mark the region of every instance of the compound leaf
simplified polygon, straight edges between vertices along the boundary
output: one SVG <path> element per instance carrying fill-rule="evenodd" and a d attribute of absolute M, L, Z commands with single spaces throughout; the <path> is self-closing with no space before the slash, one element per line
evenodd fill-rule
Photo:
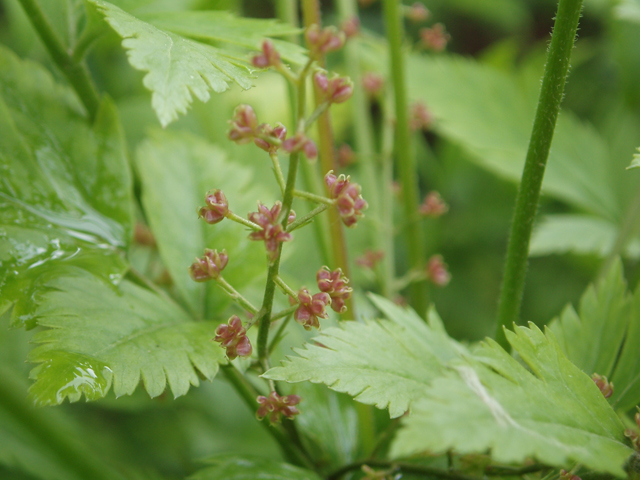
<path fill-rule="evenodd" d="M 232 480 L 253 480 L 257 479 L 266 480 L 320 480 L 320 478 L 316 473 L 288 464 L 274 461 L 269 459 L 251 456 L 233 456 L 225 455 L 215 458 L 210 459 L 206 462 L 214 464 L 200 470 L 188 478 L 191 480 L 215 480 L 219 479 Z"/>
<path fill-rule="evenodd" d="M 112 385 L 116 396 L 133 393 L 141 378 L 150 397 L 160 396 L 168 383 L 174 396 L 184 395 L 191 385 L 198 385 L 198 372 L 208 379 L 212 379 L 218 371 L 218 361 L 224 361 L 224 351 L 211 339 L 215 334 L 215 325 L 208 322 L 193 322 L 179 307 L 169 300 L 124 280 L 117 288 L 79 268 L 71 268 L 62 276 L 49 280 L 37 294 L 35 315 L 39 325 L 46 328 L 34 335 L 34 342 L 40 344 L 29 354 L 29 360 L 40 364 L 32 370 L 31 377 L 36 380 L 29 392 L 37 405 L 61 404 L 67 397 L 71 402 L 79 400 L 83 393 L 88 401 L 104 397 Z"/>
<path fill-rule="evenodd" d="M 34 283 L 41 275 L 52 272 L 61 265 L 80 265 L 116 283 L 125 269 L 120 251 L 129 243 L 132 227 L 132 182 L 126 156 L 126 144 L 115 107 L 108 99 L 103 100 L 94 125 L 90 124 L 79 102 L 70 89 L 57 84 L 45 69 L 30 62 L 21 60 L 4 48 L 0 49 L 0 210 L 0 314 L 18 301 L 13 313 L 13 323 L 33 326 L 32 318 L 25 312 L 30 309 Z"/>

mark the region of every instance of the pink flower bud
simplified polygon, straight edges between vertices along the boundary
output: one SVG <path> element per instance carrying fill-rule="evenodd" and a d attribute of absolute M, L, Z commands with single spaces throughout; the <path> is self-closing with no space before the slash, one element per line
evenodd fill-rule
<path fill-rule="evenodd" d="M 328 187 L 330 198 L 335 199 L 335 203 L 344 224 L 348 227 L 354 226 L 359 218 L 365 215 L 361 212 L 368 208 L 368 204 L 362 197 L 360 193 L 361 189 L 360 185 L 355 183 L 351 183 L 350 178 L 343 175 L 336 177 L 331 171 L 325 175 L 325 183 Z"/>
<path fill-rule="evenodd" d="M 432 217 L 436 218 L 441 216 L 448 211 L 448 206 L 442 199 L 439 193 L 435 191 L 431 191 L 425 198 L 423 202 L 420 206 L 418 212 L 419 210 L 420 215 L 427 217 Z"/>
<path fill-rule="evenodd" d="M 296 415 L 300 413 L 296 406 L 300 403 L 301 399 L 298 395 L 289 395 L 281 397 L 274 390 L 268 397 L 262 396 L 258 396 L 256 400 L 260 406 L 256 413 L 257 418 L 260 420 L 268 416 L 270 424 L 274 425 L 280 422 L 281 416 L 291 419 Z"/>
<path fill-rule="evenodd" d="M 353 16 L 343 22 L 341 26 L 341 29 L 347 39 L 351 38 L 355 36 L 359 33 L 360 25 L 360 21 L 357 16 Z"/>
<path fill-rule="evenodd" d="M 305 37 L 310 51 L 311 57 L 316 58 L 329 52 L 337 50 L 343 47 L 346 39 L 345 33 L 337 30 L 335 27 L 331 26 L 322 29 L 316 24 L 312 24 L 305 32 Z"/>
<path fill-rule="evenodd" d="M 273 66 L 279 66 L 281 62 L 280 61 L 280 56 L 271 40 L 264 40 L 261 46 L 262 52 L 261 54 L 257 55 L 252 58 L 252 63 L 255 67 L 262 68 L 267 68 Z"/>
<path fill-rule="evenodd" d="M 581 477 L 578 476 L 566 471 L 567 470 L 562 469 L 559 473 L 560 480 L 581 480 Z"/>
<path fill-rule="evenodd" d="M 225 249 L 220 253 L 216 250 L 205 249 L 204 257 L 200 258 L 196 258 L 195 262 L 189 267 L 189 273 L 192 279 L 197 282 L 204 282 L 213 279 L 217 279 L 228 263 L 228 257 Z"/>
<path fill-rule="evenodd" d="M 244 357 L 250 356 L 252 352 L 252 347 L 246 334 L 246 330 L 243 326 L 239 316 L 233 315 L 229 320 L 228 324 L 221 325 L 216 329 L 214 341 L 221 343 L 221 346 L 226 349 L 227 357 L 232 360 L 239 356 Z"/>
<path fill-rule="evenodd" d="M 608 381 L 607 377 L 594 373 L 591 378 L 595 383 L 603 394 L 605 398 L 609 398 L 613 394 L 614 388 L 613 383 Z"/>
<path fill-rule="evenodd" d="M 294 313 L 294 319 L 303 326 L 306 330 L 310 330 L 312 327 L 319 328 L 319 322 L 318 317 L 323 318 L 328 318 L 325 308 L 331 302 L 331 298 L 328 293 L 322 292 L 318 293 L 311 296 L 310 292 L 304 287 L 299 290 L 298 295 L 299 306 Z"/>
<path fill-rule="evenodd" d="M 375 97 L 380 95 L 384 87 L 384 78 L 381 74 L 374 72 L 368 72 L 363 75 L 362 80 L 362 84 L 365 91 L 369 96 Z"/>
<path fill-rule="evenodd" d="M 438 286 L 443 287 L 447 285 L 451 279 L 451 276 L 447 268 L 447 265 L 445 264 L 441 255 L 433 255 L 429 260 L 426 269 L 427 277 L 434 285 Z"/>
<path fill-rule="evenodd" d="M 270 263 L 274 262 L 278 255 L 280 244 L 292 239 L 291 234 L 285 231 L 282 226 L 278 221 L 282 206 L 281 202 L 276 202 L 270 211 L 265 205 L 258 203 L 258 212 L 253 212 L 249 214 L 249 220 L 261 226 L 263 230 L 251 232 L 248 237 L 252 240 L 261 240 L 265 242 L 265 246 Z M 290 212 L 288 221 L 289 223 L 292 215 L 295 219 L 295 212 Z"/>
<path fill-rule="evenodd" d="M 360 257 L 356 258 L 355 263 L 360 266 L 370 269 L 373 269 L 384 257 L 384 252 L 380 250 L 374 251 L 368 250 Z"/>
<path fill-rule="evenodd" d="M 417 23 L 423 22 L 430 17 L 430 12 L 425 6 L 425 5 L 419 2 L 417 2 L 412 5 L 406 8 L 405 13 L 406 18 L 412 22 Z"/>
<path fill-rule="evenodd" d="M 205 198 L 206 205 L 198 209 L 199 217 L 204 219 L 209 224 L 214 224 L 218 223 L 224 219 L 228 212 L 228 202 L 222 190 L 217 189 L 212 192 L 214 193 L 208 192 Z"/>
<path fill-rule="evenodd" d="M 348 286 L 349 281 L 340 269 L 331 272 L 328 267 L 324 266 L 317 272 L 317 283 L 320 290 L 328 294 L 331 298 L 331 306 L 334 311 L 338 313 L 344 313 L 347 309 L 345 302 L 351 296 L 353 289 Z"/>
<path fill-rule="evenodd" d="M 310 139 L 302 132 L 298 132 L 294 137 L 291 137 L 282 142 L 281 148 L 289 153 L 293 153 L 303 151 L 307 157 L 307 158 L 312 159 L 316 158 L 318 153 L 317 148 L 314 142 Z"/>
<path fill-rule="evenodd" d="M 438 23 L 429 28 L 422 28 L 419 33 L 423 47 L 434 52 L 440 52 L 444 50 L 451 37 L 445 30 L 444 25 Z"/>
<path fill-rule="evenodd" d="M 231 127 L 226 136 L 231 140 L 239 144 L 245 144 L 252 141 L 257 130 L 258 126 L 257 116 L 251 106 L 247 105 L 239 105 L 234 111 L 234 116 L 229 122 Z"/>
<path fill-rule="evenodd" d="M 278 149 L 286 136 L 287 130 L 283 124 L 277 123 L 274 128 L 267 124 L 261 124 L 258 128 L 257 136 L 253 139 L 255 144 L 262 149 L 270 153 L 275 153 Z"/>
<path fill-rule="evenodd" d="M 416 102 L 411 105 L 409 115 L 409 125 L 411 130 L 415 131 L 421 129 L 426 131 L 430 128 L 433 122 L 433 115 L 422 102 Z"/>
<path fill-rule="evenodd" d="M 356 162 L 356 157 L 355 153 L 352 149 L 348 144 L 343 144 L 337 149 L 336 156 L 338 164 L 341 168 L 346 167 Z"/>
<path fill-rule="evenodd" d="M 324 101 L 331 103 L 342 103 L 349 99 L 353 93 L 353 83 L 348 77 L 340 77 L 337 75 L 333 75 L 331 79 L 327 78 L 326 73 L 319 71 L 314 76 L 314 81 L 319 90 L 324 93 Z"/>

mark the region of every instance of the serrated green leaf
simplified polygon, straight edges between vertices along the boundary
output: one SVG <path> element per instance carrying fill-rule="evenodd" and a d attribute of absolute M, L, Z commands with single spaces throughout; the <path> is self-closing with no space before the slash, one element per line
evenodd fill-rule
<path fill-rule="evenodd" d="M 613 406 L 623 411 L 628 411 L 640 404 L 640 355 L 638 355 L 638 345 L 640 345 L 640 287 L 635 292 L 631 307 L 629 324 L 622 350 L 616 365 L 615 371 L 611 379 L 615 385 L 614 392 L 612 399 Z"/>
<path fill-rule="evenodd" d="M 611 253 L 620 233 L 618 226 L 614 223 L 604 219 L 586 215 L 558 214 L 544 216 L 536 226 L 533 233 L 529 252 L 530 256 L 542 256 L 552 254 L 561 254 L 568 253 L 597 255 L 604 258 Z M 640 258 L 640 239 L 634 238 L 627 245 L 624 250 L 624 256 L 631 259 Z"/>
<path fill-rule="evenodd" d="M 628 168 L 628 169 L 640 167 L 640 148 L 638 148 L 638 151 L 639 153 L 634 154 L 632 161 Z"/>
<path fill-rule="evenodd" d="M 440 134 L 463 146 L 481 166 L 511 181 L 520 182 L 536 103 L 536 92 L 524 92 L 519 85 L 517 78 L 471 60 L 449 57 L 410 56 L 408 60 L 408 86 L 412 97 L 426 103 L 436 119 L 434 127 Z M 558 121 L 543 184 L 544 193 L 611 220 L 617 220 L 621 212 L 616 200 L 606 145 L 597 132 L 590 126 L 579 121 L 569 112 L 563 112 Z"/>
<path fill-rule="evenodd" d="M 314 383 L 323 383 L 338 392 L 347 393 L 360 402 L 373 405 L 379 408 L 388 408 L 392 418 L 402 415 L 409 409 L 411 401 L 422 396 L 428 384 L 443 373 L 449 360 L 467 354 L 465 348 L 449 338 L 443 330 L 429 328 L 424 322 L 416 323 L 415 313 L 395 306 L 387 300 L 377 297 L 375 302 L 396 315 L 391 321 L 344 322 L 341 328 L 329 328 L 314 339 L 315 344 L 306 344 L 302 349 L 294 349 L 298 357 L 288 357 L 281 367 L 272 368 L 264 374 L 265 378 L 290 382 L 310 381 Z"/>
<path fill-rule="evenodd" d="M 131 178 L 126 157 L 126 145 L 116 109 L 108 99 L 103 100 L 94 125 L 89 123 L 76 97 L 68 88 L 57 85 L 45 69 L 30 62 L 21 60 L 4 48 L 0 48 L 0 187 L 0 313 L 17 300 L 27 303 L 31 297 L 33 283 L 39 276 L 64 264 L 83 265 L 99 275 L 117 282 L 125 267 L 119 250 L 128 244 L 132 228 Z M 18 305 L 14 312 L 14 324 L 25 324 L 29 319 L 25 312 L 31 307 Z"/>
<path fill-rule="evenodd" d="M 175 397 L 185 394 L 191 385 L 199 385 L 197 371 L 210 380 L 218 371 L 218 362 L 224 362 L 224 351 L 211 339 L 215 334 L 215 325 L 208 322 L 194 322 L 178 307 L 168 300 L 126 281 L 115 287 L 80 269 L 69 269 L 64 276 L 52 279 L 45 284 L 36 299 L 37 307 L 34 313 L 40 326 L 46 328 L 34 335 L 34 342 L 41 344 L 29 354 L 29 361 L 41 364 L 34 368 L 31 376 L 36 380 L 29 392 L 37 405 L 53 405 L 62 403 L 65 398 L 77 402 L 83 393 L 89 401 L 104 396 L 112 384 L 116 396 L 133 393 L 141 378 L 151 398 L 160 395 L 168 384 Z"/>
<path fill-rule="evenodd" d="M 475 353 L 475 360 L 455 366 L 431 384 L 427 395 L 415 402 L 413 411 L 398 434 L 392 450 L 396 457 L 424 451 L 443 453 L 451 449 L 460 454 L 490 452 L 494 461 L 507 463 L 522 462 L 532 457 L 545 464 L 561 467 L 577 462 L 590 469 L 624 477 L 623 463 L 634 451 L 625 444 L 624 427 L 592 380 L 565 357 L 551 332 L 545 335 L 532 323 L 529 328 L 517 327 L 515 332 L 507 331 L 508 340 L 530 370 L 524 367 L 492 340 L 483 343 Z"/>
<path fill-rule="evenodd" d="M 156 238 L 160 253 L 180 293 L 197 315 L 211 317 L 229 304 L 229 298 L 212 282 L 205 284 L 191 281 L 187 270 L 196 257 L 202 257 L 205 248 L 226 249 L 229 256 L 229 263 L 224 272 L 224 277 L 239 291 L 264 278 L 265 256 L 264 246 L 259 242 L 249 241 L 247 228 L 228 220 L 210 226 L 197 217 L 197 207 L 203 205 L 206 192 L 218 188 L 224 189 L 231 210 L 242 216 L 255 209 L 257 200 L 267 201 L 268 195 L 259 183 L 254 180 L 249 169 L 228 161 L 223 151 L 199 138 L 185 133 L 179 134 L 155 130 L 147 141 L 142 143 L 137 152 L 137 164 L 142 182 L 142 200 L 148 220 Z"/>
<path fill-rule="evenodd" d="M 231 81 L 244 89 L 249 89 L 252 85 L 251 65 L 239 57 L 235 49 L 231 48 L 229 40 L 234 38 L 234 44 L 246 43 L 237 39 L 253 25 L 254 32 L 250 40 L 290 31 L 285 28 L 279 29 L 272 23 L 260 20 L 242 19 L 214 12 L 175 13 L 149 16 L 150 20 L 157 19 L 160 24 L 199 39 L 213 40 L 217 24 L 220 33 L 215 46 L 190 39 L 137 18 L 112 4 L 101 0 L 90 0 L 104 16 L 107 22 L 123 39 L 122 44 L 128 52 L 129 63 L 136 69 L 146 72 L 143 82 L 146 88 L 152 91 L 152 105 L 162 125 L 166 126 L 187 110 L 192 101 L 192 95 L 204 103 L 210 98 L 209 90 L 219 93 L 228 89 Z M 287 47 L 292 59 L 300 60 L 301 52 L 294 47 Z M 213 21 L 216 25 L 206 26 L 207 19 Z M 251 42 L 250 48 L 257 49 L 259 44 Z M 238 35 L 234 33 L 233 26 L 238 26 Z"/>
<path fill-rule="evenodd" d="M 313 472 L 288 464 L 264 458 L 252 456 L 233 456 L 225 455 L 207 460 L 214 465 L 200 470 L 193 475 L 189 477 L 189 480 L 216 480 L 220 479 L 231 480 L 253 480 L 257 479 L 266 480 L 321 480 L 319 476 Z"/>

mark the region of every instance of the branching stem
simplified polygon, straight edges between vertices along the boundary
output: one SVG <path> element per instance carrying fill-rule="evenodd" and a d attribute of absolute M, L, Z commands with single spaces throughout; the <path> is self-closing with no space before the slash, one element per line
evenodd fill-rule
<path fill-rule="evenodd" d="M 258 309 L 254 306 L 241 294 L 222 277 L 221 276 L 216 279 L 216 282 L 228 295 L 231 298 L 243 308 L 249 312 L 254 315 L 258 313 Z"/>

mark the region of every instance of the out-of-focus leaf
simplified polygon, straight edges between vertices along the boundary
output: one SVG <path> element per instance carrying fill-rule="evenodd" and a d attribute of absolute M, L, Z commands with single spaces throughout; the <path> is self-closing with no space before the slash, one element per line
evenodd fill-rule
<path fill-rule="evenodd" d="M 94 273 L 117 283 L 125 267 L 119 250 L 129 243 L 132 222 L 131 181 L 126 155 L 126 148 L 116 109 L 107 98 L 103 101 L 94 124 L 90 125 L 77 99 L 69 89 L 56 84 L 45 69 L 29 62 L 20 60 L 7 50 L 0 47 L 0 179 L 0 312 L 5 311 L 16 299 L 20 301 L 14 310 L 14 324 L 34 325 L 27 312 L 33 293 L 33 282 L 42 274 L 51 272 L 61 265 L 75 264 L 89 269 Z"/>
<path fill-rule="evenodd" d="M 270 196 L 252 176 L 248 168 L 230 162 L 220 149 L 193 135 L 156 131 L 139 148 L 136 156 L 143 187 L 142 200 L 146 214 L 157 241 L 160 253 L 180 293 L 195 313 L 200 316 L 207 315 L 211 316 L 229 304 L 229 297 L 216 286 L 215 282 L 197 283 L 190 279 L 187 270 L 196 257 L 202 257 L 205 248 L 226 249 L 230 260 L 222 275 L 239 291 L 264 277 L 265 266 L 265 252 L 263 243 L 249 240 L 246 228 L 230 220 L 211 225 L 198 218 L 197 207 L 203 206 L 206 192 L 218 188 L 223 189 L 229 202 L 229 208 L 241 217 L 256 209 L 256 201 L 261 200 L 267 203 Z"/>
<path fill-rule="evenodd" d="M 435 311 L 429 313 L 430 327 L 423 322 L 417 323 L 414 312 L 396 307 L 387 300 L 377 297 L 375 303 L 398 315 L 389 321 L 345 322 L 341 328 L 329 328 L 313 339 L 315 344 L 305 344 L 304 348 L 296 349 L 297 357 L 287 357 L 282 366 L 273 368 L 264 374 L 265 378 L 290 382 L 310 381 L 314 383 L 322 383 L 339 392 L 347 393 L 362 403 L 374 405 L 379 408 L 388 408 L 392 418 L 400 416 L 408 410 L 412 401 L 423 396 L 428 384 L 444 372 L 446 362 L 466 353 L 466 349 L 447 336 L 440 324 Z"/>
<path fill-rule="evenodd" d="M 515 77 L 466 59 L 447 57 L 410 56 L 408 63 L 408 79 L 411 96 L 426 103 L 436 119 L 434 127 L 438 133 L 462 145 L 481 166 L 507 179 L 514 181 L 520 181 L 530 134 L 536 99 L 522 91 Z M 615 222 L 620 216 L 620 207 L 616 201 L 611 175 L 608 169 L 609 161 L 605 144 L 593 128 L 579 121 L 569 112 L 563 112 L 559 119 L 548 161 L 542 192 Z"/>
<path fill-rule="evenodd" d="M 611 253 L 619 234 L 619 229 L 613 222 L 592 216 L 565 214 L 544 216 L 535 228 L 532 237 L 529 255 L 534 256 L 542 256 L 552 254 L 562 254 L 571 252 L 577 254 L 593 254 L 604 258 Z M 640 257 L 640 239 L 636 238 L 628 243 L 623 253 L 626 258 L 636 259 Z"/>
<path fill-rule="evenodd" d="M 289 31 L 286 26 L 279 30 L 273 23 L 261 20 L 239 19 L 230 15 L 213 12 L 205 14 L 210 21 L 216 22 L 221 33 L 216 39 L 218 47 L 190 39 L 154 25 L 153 18 L 157 18 L 160 23 L 198 38 L 212 40 L 216 26 L 206 26 L 198 19 L 203 12 L 198 12 L 197 16 L 175 13 L 151 17 L 152 24 L 132 15 L 112 4 L 101 0 L 90 0 L 105 17 L 110 26 L 123 38 L 123 45 L 128 51 L 129 63 L 135 68 L 147 73 L 143 81 L 145 87 L 152 91 L 152 105 L 162 125 L 165 126 L 177 119 L 180 113 L 185 113 L 192 100 L 192 95 L 205 103 L 210 97 L 210 90 L 219 93 L 228 89 L 231 81 L 246 90 L 252 86 L 252 69 L 248 61 L 238 58 L 236 49 L 230 47 L 229 39 L 234 36 L 234 25 L 238 26 L 238 39 L 254 26 L 250 40 Z M 251 43 L 251 48 L 258 49 L 260 45 Z M 295 47 L 289 47 L 288 52 L 296 52 Z M 235 39 L 234 44 L 245 43 Z M 170 21 L 175 16 L 176 22 Z"/>
<path fill-rule="evenodd" d="M 319 476 L 313 472 L 288 464 L 274 461 L 269 459 L 252 456 L 234 456 L 226 455 L 208 460 L 208 463 L 215 464 L 200 470 L 188 478 L 191 480 L 217 480 L 221 479 L 230 480 L 253 480 L 257 479 L 266 480 L 320 480 Z"/>
<path fill-rule="evenodd" d="M 640 296 L 637 291 L 634 300 L 628 295 L 622 271 L 622 264 L 618 260 L 600 283 L 587 289 L 580 300 L 579 313 L 570 306 L 566 307 L 562 314 L 549 325 L 550 330 L 554 333 L 560 346 L 570 360 L 588 375 L 595 373 L 606 376 L 614 383 L 614 392 L 611 401 L 613 406 L 625 412 L 640 402 L 640 361 L 637 354 L 637 347 L 640 340 Z"/>
<path fill-rule="evenodd" d="M 639 153 L 634 154 L 632 161 L 628 168 L 633 168 L 640 167 L 640 148 L 638 148 L 638 151 Z"/>
<path fill-rule="evenodd" d="M 618 19 L 628 21 L 640 23 L 640 2 L 637 0 L 620 0 L 614 9 L 614 14 Z"/>
<path fill-rule="evenodd" d="M 431 454 L 444 453 L 451 449 L 460 454 L 490 452 L 494 461 L 508 463 L 521 462 L 533 457 L 544 464 L 561 467 L 577 462 L 593 470 L 624 477 L 623 463 L 634 452 L 625 443 L 624 426 L 593 381 L 565 357 L 552 334 L 545 335 L 531 323 L 530 328 L 516 327 L 516 332 L 506 331 L 508 340 L 529 369 L 505 352 L 496 342 L 489 340 L 475 351 L 475 359 L 467 364 L 452 365 L 451 369 L 432 382 L 426 396 L 415 402 L 412 415 L 407 418 L 393 445 L 393 454 L 398 457 L 428 450 Z"/>
<path fill-rule="evenodd" d="M 116 396 L 132 393 L 142 379 L 151 398 L 160 395 L 168 383 L 175 397 L 186 394 L 190 385 L 198 385 L 198 371 L 209 380 L 217 373 L 219 361 L 225 361 L 224 351 L 212 340 L 216 326 L 208 322 L 194 322 L 178 307 L 170 301 L 126 281 L 115 287 L 78 268 L 70 269 L 64 276 L 50 280 L 37 295 L 35 315 L 39 326 L 47 327 L 34 336 L 34 342 L 41 344 L 29 354 L 29 360 L 40 364 L 32 370 L 31 377 L 37 381 L 30 389 L 30 394 L 37 405 L 53 405 L 62 403 L 66 397 L 72 402 L 79 400 L 83 393 L 88 401 L 103 397 L 112 385 Z"/>

